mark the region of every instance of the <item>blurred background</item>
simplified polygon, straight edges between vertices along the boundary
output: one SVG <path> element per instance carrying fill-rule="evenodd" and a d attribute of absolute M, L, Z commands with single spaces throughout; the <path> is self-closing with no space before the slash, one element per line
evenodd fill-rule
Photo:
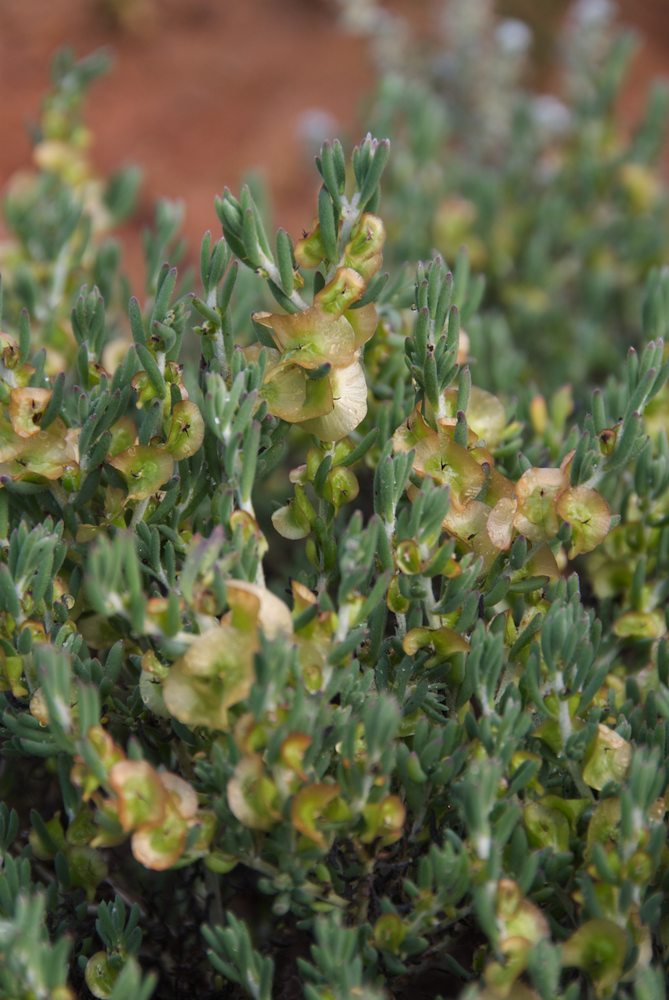
<path fill-rule="evenodd" d="M 122 235 L 130 269 L 139 258 L 139 232 L 151 217 L 154 200 L 161 196 L 182 198 L 185 203 L 185 232 L 193 248 L 207 227 L 219 232 L 212 199 L 227 185 L 235 190 L 250 169 L 259 170 L 267 181 L 276 222 L 296 234 L 309 225 L 313 175 L 310 150 L 321 138 L 337 133 L 356 140 L 365 126 L 365 99 L 384 60 L 393 56 L 372 43 L 378 39 L 380 9 L 388 16 L 381 26 L 413 34 L 418 45 L 443 27 L 443 0 L 392 0 L 372 5 L 359 0 L 117 0 L 0 0 L 0 129 L 0 187 L 31 160 L 30 124 L 37 120 L 53 53 L 67 43 L 79 57 L 105 45 L 115 58 L 112 71 L 95 83 L 87 114 L 94 138 L 91 158 L 103 176 L 128 163 L 139 164 L 143 173 L 139 210 Z M 669 4 L 664 0 L 620 0 L 617 18 L 638 31 L 641 43 L 620 110 L 623 121 L 632 122 L 638 114 L 649 79 L 669 70 Z M 565 0 L 496 0 L 500 17 L 525 19 L 532 29 L 530 72 L 538 89 L 552 89 L 555 39 L 571 5 Z M 470 0 L 455 0 L 450 6 L 466 8 Z"/>

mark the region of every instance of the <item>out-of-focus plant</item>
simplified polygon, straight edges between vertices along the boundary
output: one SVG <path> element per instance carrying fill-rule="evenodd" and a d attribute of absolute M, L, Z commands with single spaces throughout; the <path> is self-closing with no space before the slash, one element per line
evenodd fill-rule
<path fill-rule="evenodd" d="M 570 381 L 580 402 L 592 380 L 601 381 L 615 369 L 614 358 L 631 343 L 639 347 L 637 320 L 643 286 L 652 268 L 666 262 L 668 198 L 659 160 L 665 133 L 668 89 L 661 83 L 652 88 L 645 114 L 631 134 L 619 123 L 620 100 L 635 47 L 633 38 L 614 24 L 615 5 L 607 0 L 579 0 L 569 8 L 549 76 L 557 85 L 552 93 L 538 94 L 526 83 L 532 35 L 523 21 L 500 19 L 491 0 L 443 0 L 439 25 L 418 44 L 399 17 L 372 2 L 362 11 L 340 0 L 349 13 L 346 23 L 365 33 L 378 52 L 380 84 L 366 116 L 371 128 L 392 137 L 394 153 L 384 184 L 384 213 L 392 262 L 427 259 L 435 249 L 452 265 L 462 245 L 467 245 L 473 270 L 486 274 L 486 288 L 481 313 L 468 328 L 478 383 L 492 391 L 505 388 L 512 371 L 520 389 L 528 384 L 555 389 Z"/>
<path fill-rule="evenodd" d="M 29 314 L 14 309 L 20 263 L 6 265 L 0 381 L 0 793 L 0 994 L 13 1000 L 174 996 L 383 1000 L 415 994 L 427 980 L 432 997 L 649 1000 L 662 995 L 669 937 L 667 826 L 669 485 L 665 337 L 669 323 L 669 272 L 653 270 L 644 293 L 643 348 L 618 358 L 618 374 L 593 393 L 578 423 L 568 390 L 537 392 L 522 409 L 510 370 L 499 396 L 473 383 L 469 360 L 483 287 L 461 252 L 451 270 L 436 253 L 414 270 L 383 271 L 387 243 L 380 192 L 390 144 L 367 135 L 347 160 L 340 142 L 324 143 L 316 164 L 322 182 L 313 223 L 295 244 L 283 229 L 270 238 L 249 188 L 216 199 L 223 235 L 201 241 L 198 286 L 189 291 L 164 259 L 178 234 L 174 214 L 164 205 L 146 245 L 148 281 L 144 302 L 131 297 L 126 316 L 109 317 L 91 258 L 63 254 L 57 313 L 71 316 L 73 350 L 47 371 L 40 318 L 53 286 L 37 282 Z M 283 499 L 270 519 L 259 512 L 280 479 Z M 36 208 L 24 223 L 39 235 L 46 221 Z"/>
<path fill-rule="evenodd" d="M 33 168 L 18 172 L 10 181 L 4 196 L 3 211 L 9 239 L 0 244 L 0 267 L 4 276 L 5 316 L 16 328 L 25 330 L 29 318 L 33 325 L 32 337 L 45 349 L 44 371 L 51 376 L 73 362 L 77 345 L 70 318 L 70 302 L 73 292 L 90 280 L 103 294 L 111 321 L 120 322 L 119 306 L 123 308 L 129 294 L 119 272 L 120 248 L 110 231 L 133 210 L 140 176 L 137 168 L 125 168 L 104 181 L 95 175 L 90 158 L 91 133 L 83 121 L 83 102 L 89 87 L 109 66 L 109 57 L 102 51 L 76 63 L 70 51 L 64 49 L 53 61 L 51 90 L 44 102 L 40 118 L 33 130 Z"/>

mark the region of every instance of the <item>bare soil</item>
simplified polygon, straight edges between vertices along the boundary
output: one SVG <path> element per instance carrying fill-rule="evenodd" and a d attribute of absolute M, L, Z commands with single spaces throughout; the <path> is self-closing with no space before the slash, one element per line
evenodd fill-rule
<path fill-rule="evenodd" d="M 207 228 L 218 229 L 212 201 L 225 185 L 237 189 L 245 172 L 257 167 L 266 175 L 279 223 L 295 230 L 310 222 L 312 170 L 296 136 L 301 115 L 310 109 L 323 109 L 345 128 L 353 124 L 357 101 L 374 78 L 362 40 L 344 36 L 327 6 L 311 0 L 162 0 L 146 5 L 146 16 L 127 28 L 114 23 L 98 0 L 0 0 L 0 188 L 13 172 L 29 163 L 30 145 L 25 125 L 36 118 L 42 96 L 48 86 L 48 66 L 54 50 L 66 43 L 80 55 L 108 45 L 116 57 L 113 72 L 95 84 L 90 104 L 95 137 L 94 160 L 104 174 L 127 162 L 141 165 L 145 177 L 139 223 L 147 222 L 158 195 L 185 199 L 187 236 L 196 242 Z"/>
<path fill-rule="evenodd" d="M 258 167 L 267 179 L 278 223 L 296 233 L 309 223 L 314 183 L 312 168 L 298 139 L 300 119 L 310 108 L 325 111 L 351 136 L 358 135 L 360 103 L 374 76 L 363 40 L 348 36 L 338 27 L 329 0 L 0 0 L 0 189 L 13 172 L 29 162 L 30 146 L 25 125 L 35 119 L 47 85 L 49 60 L 59 45 L 70 44 L 79 56 L 106 45 L 115 53 L 115 70 L 95 85 L 91 104 L 95 162 L 101 173 L 111 172 L 127 161 L 141 165 L 145 177 L 138 221 L 125 237 L 132 270 L 139 257 L 139 230 L 150 217 L 157 196 L 183 197 L 186 208 L 186 234 L 194 245 L 206 229 L 219 230 L 212 199 L 226 185 L 236 189 L 247 170 Z M 622 110 L 628 121 L 637 115 L 649 80 L 669 69 L 669 4 L 664 0 L 621 0 L 622 19 L 643 32 L 643 45 Z M 568 5 L 566 0 L 552 0 L 539 6 L 532 0 L 499 0 L 501 7 L 513 14 L 526 12 L 536 23 L 538 6 L 544 11 L 544 41 Z M 427 24 L 436 0 L 393 0 L 392 5 L 413 13 L 420 24 Z"/>

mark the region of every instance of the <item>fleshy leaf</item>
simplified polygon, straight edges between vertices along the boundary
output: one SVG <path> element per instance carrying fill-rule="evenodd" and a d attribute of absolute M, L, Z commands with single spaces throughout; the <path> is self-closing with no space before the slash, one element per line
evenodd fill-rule
<path fill-rule="evenodd" d="M 119 963 L 113 965 L 106 951 L 99 951 L 89 958 L 85 968 L 85 979 L 86 985 L 92 995 L 100 1000 L 108 1000 L 112 995 L 114 988 L 122 967 Z"/>
<path fill-rule="evenodd" d="M 478 448 L 469 451 L 481 465 L 485 465 L 486 481 L 485 493 L 481 495 L 480 499 L 484 500 L 489 506 L 494 507 L 501 499 L 516 501 L 515 483 L 497 470 L 492 463 L 492 456 L 488 454 L 482 462 L 482 450 Z"/>
<path fill-rule="evenodd" d="M 345 314 L 346 318 L 352 326 L 355 337 L 355 344 L 356 350 L 360 348 L 372 338 L 376 330 L 378 323 L 378 317 L 376 306 L 370 303 L 357 309 L 348 310 Z"/>
<path fill-rule="evenodd" d="M 549 848 L 556 852 L 564 852 L 569 850 L 569 824 L 567 819 L 562 813 L 539 802 L 530 802 L 525 806 L 523 819 L 528 835 L 528 839 L 531 846 L 538 849 Z"/>
<path fill-rule="evenodd" d="M 500 441 L 507 424 L 505 408 L 502 402 L 491 393 L 472 385 L 466 412 L 467 423 L 475 438 L 485 441 L 487 447 L 492 448 Z M 447 413 L 453 421 L 457 415 L 457 389 L 448 389 L 445 395 Z"/>
<path fill-rule="evenodd" d="M 237 632 L 243 637 L 254 638 L 256 635 L 260 610 L 261 598 L 266 589 L 253 584 L 247 584 L 245 588 L 242 581 L 231 580 L 226 582 L 227 600 L 229 611 L 221 620 L 222 624 L 230 623 Z M 241 587 L 236 584 L 242 583 Z"/>
<path fill-rule="evenodd" d="M 19 436 L 8 421 L 0 419 L 0 463 L 8 462 L 15 458 L 20 452 L 25 443 L 24 439 Z"/>
<path fill-rule="evenodd" d="M 621 805 L 619 798 L 606 798 L 598 803 L 592 814 L 588 825 L 585 856 L 589 861 L 594 846 L 598 844 L 605 848 L 617 844 L 620 834 Z"/>
<path fill-rule="evenodd" d="M 487 528 L 490 509 L 486 504 L 476 500 L 472 500 L 460 509 L 454 506 L 450 508 L 443 522 L 444 529 L 457 538 L 477 555 L 483 558 L 485 567 L 491 564 L 499 553 L 489 536 Z"/>
<path fill-rule="evenodd" d="M 294 608 L 293 615 L 299 615 L 304 611 L 317 603 L 317 599 L 313 592 L 303 584 L 296 580 L 291 580 L 291 588 Z"/>
<path fill-rule="evenodd" d="M 278 597 L 266 588 L 245 581 L 232 579 L 225 582 L 228 599 L 228 603 L 232 606 L 248 595 L 255 597 L 258 603 L 257 607 L 252 616 L 269 640 L 282 636 L 292 636 L 293 629 L 291 612 L 286 604 Z"/>
<path fill-rule="evenodd" d="M 291 805 L 291 822 L 295 829 L 323 849 L 327 847 L 325 835 L 318 827 L 317 822 L 329 804 L 337 798 L 340 790 L 339 785 L 320 783 L 304 788 L 294 796 Z"/>
<path fill-rule="evenodd" d="M 371 843 L 379 837 L 383 846 L 390 845 L 401 838 L 406 817 L 406 811 L 403 801 L 396 795 L 390 795 L 375 803 L 368 803 L 362 811 L 366 829 L 360 838 L 363 843 Z"/>
<path fill-rule="evenodd" d="M 296 242 L 294 248 L 294 256 L 295 260 L 300 267 L 309 268 L 316 268 L 327 255 L 322 243 L 319 223 L 315 222 L 311 231 L 305 236 Z"/>
<path fill-rule="evenodd" d="M 27 387 L 25 388 L 15 388 L 11 390 L 8 408 L 9 417 L 14 430 L 21 438 L 28 438 L 38 433 L 40 429 L 40 421 L 52 395 L 51 389 Z"/>
<path fill-rule="evenodd" d="M 47 430 L 41 431 L 24 440 L 20 449 L 11 460 L 0 465 L 0 475 L 6 475 L 15 480 L 28 480 L 39 478 L 52 481 L 61 477 L 67 467 L 77 465 L 79 458 L 78 443 L 79 429 L 68 429 L 61 419 L 56 419 Z"/>
<path fill-rule="evenodd" d="M 589 800 L 584 798 L 574 799 L 565 799 L 560 796 L 550 794 L 544 796 L 541 801 L 542 805 L 551 810 L 559 813 L 565 817 L 572 832 L 576 833 L 578 822 L 580 818 L 590 804 Z"/>
<path fill-rule="evenodd" d="M 179 776 L 171 772 L 161 771 L 158 775 L 160 782 L 180 815 L 187 820 L 194 818 L 198 809 L 198 799 L 195 790 L 189 783 Z"/>
<path fill-rule="evenodd" d="M 130 416 L 124 416 L 114 423 L 110 429 L 111 435 L 111 440 L 108 451 L 108 455 L 115 456 L 128 449 L 135 443 L 137 436 L 137 431 L 134 422 Z"/>
<path fill-rule="evenodd" d="M 582 772 L 584 781 L 592 788 L 600 791 L 609 781 L 622 782 L 630 766 L 632 751 L 630 744 L 621 736 L 613 730 L 603 724 L 599 724 L 598 731 L 587 752 Z"/>
<path fill-rule="evenodd" d="M 418 448 L 419 444 L 424 443 L 424 451 L 429 455 L 437 451 L 439 438 L 437 432 L 428 425 L 419 409 L 412 412 L 407 420 L 397 428 L 392 439 L 394 451 L 401 453 L 410 451 Z"/>
<path fill-rule="evenodd" d="M 204 438 L 204 421 L 199 409 L 194 402 L 186 400 L 177 403 L 173 408 L 165 447 L 173 456 L 175 460 L 180 461 L 195 454 L 201 446 Z"/>
<path fill-rule="evenodd" d="M 506 551 L 510 548 L 513 537 L 515 515 L 517 510 L 517 502 L 509 498 L 502 498 L 493 507 L 487 519 L 487 533 L 492 543 L 497 549 Z"/>
<path fill-rule="evenodd" d="M 171 800 L 167 800 L 164 817 L 158 826 L 145 826 L 135 831 L 131 839 L 131 847 L 134 858 L 147 868 L 159 871 L 167 870 L 177 862 L 184 851 L 188 829 L 187 823 Z"/>
<path fill-rule="evenodd" d="M 540 544 L 532 552 L 527 562 L 525 567 L 530 575 L 546 576 L 550 579 L 559 579 L 561 574 L 559 567 L 551 549 L 547 544 Z"/>
<path fill-rule="evenodd" d="M 227 786 L 227 799 L 229 807 L 235 817 L 246 827 L 257 830 L 269 830 L 281 816 L 277 810 L 277 791 L 273 783 L 265 773 L 261 756 L 250 753 L 239 761 Z"/>
<path fill-rule="evenodd" d="M 164 684 L 163 692 L 166 706 L 173 716 L 187 725 L 207 727 L 213 729 L 226 729 L 228 724 L 228 708 L 247 697 L 253 682 L 253 656 L 256 646 L 255 634 L 245 635 L 230 624 L 223 624 L 196 637 L 183 657 L 174 663 Z"/>
<path fill-rule="evenodd" d="M 373 930 L 373 940 L 377 948 L 394 954 L 398 954 L 402 943 L 407 934 L 407 930 L 401 918 L 396 913 L 384 913 L 375 922 Z"/>
<path fill-rule="evenodd" d="M 253 314 L 254 321 L 270 329 L 276 345 L 283 354 L 290 352 L 290 362 L 306 369 L 316 369 L 326 362 L 339 367 L 346 367 L 352 363 L 356 349 L 354 329 L 344 316 L 332 316 L 316 305 L 294 314 L 272 314 L 263 312 Z"/>
<path fill-rule="evenodd" d="M 334 368 L 328 378 L 330 384 L 334 406 L 331 412 L 317 418 L 301 421 L 301 426 L 307 431 L 324 441 L 337 441 L 351 433 L 363 420 L 367 412 L 367 386 L 363 368 L 357 360 L 346 368 Z"/>
<path fill-rule="evenodd" d="M 538 1000 L 537 995 L 517 981 L 527 967 L 528 957 L 530 947 L 523 939 L 507 938 L 504 947 L 504 962 L 491 961 L 486 966 L 484 973 L 484 980 L 490 988 L 487 992 L 478 994 L 477 1000 L 502 1000 L 512 996 L 514 1000 Z"/>
<path fill-rule="evenodd" d="M 339 267 L 333 277 L 318 293 L 314 299 L 314 306 L 332 316 L 340 316 L 363 295 L 365 288 L 365 281 L 357 271 L 348 267 Z"/>
<path fill-rule="evenodd" d="M 415 451 L 413 466 L 415 472 L 422 476 L 430 476 L 437 484 L 449 486 L 453 500 L 460 506 L 477 496 L 485 482 L 485 471 L 468 450 L 455 442 L 448 431 L 441 430 L 437 432 L 428 425 L 419 411 L 414 411 L 409 420 L 396 431 L 393 437 L 393 447 L 396 452 Z"/>
<path fill-rule="evenodd" d="M 650 612 L 636 611 L 629 611 L 620 616 L 614 623 L 613 628 L 614 634 L 622 638 L 649 639 L 659 639 L 667 632 L 664 614 L 660 610 L 648 611 Z"/>
<path fill-rule="evenodd" d="M 477 496 L 485 483 L 485 471 L 466 449 L 447 436 L 442 434 L 438 439 L 436 451 L 422 443 L 417 446 L 414 462 L 414 469 L 421 474 L 430 476 L 435 482 L 449 487 L 453 500 L 460 506 Z"/>
<path fill-rule="evenodd" d="M 294 503 L 290 502 L 275 511 L 271 516 L 272 523 L 276 531 L 284 538 L 291 540 L 298 540 L 308 537 L 311 531 L 311 527 L 308 521 L 301 513 L 298 506 Z"/>
<path fill-rule="evenodd" d="M 555 505 L 558 494 L 566 487 L 565 474 L 560 469 L 550 468 L 531 468 L 522 475 L 516 484 L 516 494 L 518 502 L 518 510 L 514 523 L 518 532 L 532 541 L 542 541 L 554 537 L 560 527 Z"/>
<path fill-rule="evenodd" d="M 503 879 L 498 883 L 497 894 L 497 912 L 502 948 L 508 939 L 521 939 L 529 945 L 535 943 L 548 936 L 549 928 L 547 920 L 537 906 L 525 899 L 519 885 L 510 879 Z"/>
<path fill-rule="evenodd" d="M 170 479 L 173 469 L 174 461 L 171 455 L 162 448 L 155 445 L 134 445 L 109 460 L 109 464 L 121 472 L 126 482 L 128 490 L 128 499 L 139 500 L 148 499 Z"/>
<path fill-rule="evenodd" d="M 41 726 L 48 726 L 49 722 L 49 714 L 47 702 L 42 688 L 38 687 L 33 692 L 30 698 L 29 707 L 29 711 L 33 718 L 37 719 Z"/>
<path fill-rule="evenodd" d="M 420 553 L 420 548 L 417 542 L 413 539 L 407 539 L 397 544 L 396 549 L 396 563 L 399 570 L 406 575 L 415 575 L 420 573 L 424 569 Z"/>
<path fill-rule="evenodd" d="M 332 388 L 328 375 L 318 379 L 310 379 L 304 369 L 291 362 L 278 364 L 266 372 L 262 388 L 262 396 L 272 414 L 290 423 L 296 423 L 330 414 L 334 407 Z"/>
<path fill-rule="evenodd" d="M 153 714 L 162 718 L 169 718 L 170 714 L 165 706 L 162 680 L 158 676 L 143 669 L 140 674 L 139 683 L 139 693 L 143 703 L 148 710 Z"/>
<path fill-rule="evenodd" d="M 142 826 L 154 826 L 161 822 L 165 813 L 167 798 L 166 792 L 156 771 L 145 761 L 126 761 L 115 763 L 109 774 L 109 782 L 117 797 L 119 822 L 126 832 Z"/>
<path fill-rule="evenodd" d="M 598 998 L 608 996 L 620 981 L 627 949 L 627 937 L 625 931 L 617 924 L 605 919 L 593 919 L 582 925 L 562 946 L 562 959 L 565 966 L 577 967 L 586 973 L 592 981 Z"/>
<path fill-rule="evenodd" d="M 0 331 L 0 360 L 5 367 L 10 370 L 14 369 L 20 360 L 20 352 L 19 345 L 16 339 L 6 332 Z"/>
<path fill-rule="evenodd" d="M 103 854 L 95 848 L 86 844 L 70 844 L 67 850 L 67 860 L 70 878 L 73 885 L 84 889 L 89 903 L 94 900 L 97 887 L 109 876 L 109 870 Z"/>
<path fill-rule="evenodd" d="M 326 478 L 323 495 L 334 507 L 337 512 L 344 504 L 352 502 L 359 494 L 359 484 L 355 473 L 349 468 L 340 465 L 331 469 Z"/>
<path fill-rule="evenodd" d="M 440 658 L 447 658 L 459 652 L 467 652 L 469 648 L 469 643 L 462 635 L 452 629 L 446 627 L 436 628 L 418 627 L 410 630 L 403 639 L 402 648 L 407 655 L 413 655 L 420 649 L 431 644 Z"/>
<path fill-rule="evenodd" d="M 568 557 L 573 558 L 579 554 L 589 552 L 602 542 L 608 533 L 611 520 L 609 508 L 603 497 L 594 490 L 584 486 L 577 486 L 565 490 L 557 499 L 557 514 L 570 524 L 572 531 L 572 545 Z"/>
<path fill-rule="evenodd" d="M 280 757 L 285 767 L 292 771 L 305 780 L 306 777 L 302 769 L 302 764 L 305 753 L 312 742 L 311 736 L 303 732 L 295 732 L 289 734 L 283 741 L 280 748 Z"/>
<path fill-rule="evenodd" d="M 369 213 L 364 213 L 357 222 L 352 232 L 351 237 L 344 251 L 344 260 L 347 266 L 354 269 L 367 281 L 378 272 L 382 264 L 382 251 L 385 240 L 385 229 L 382 221 L 379 217 Z"/>

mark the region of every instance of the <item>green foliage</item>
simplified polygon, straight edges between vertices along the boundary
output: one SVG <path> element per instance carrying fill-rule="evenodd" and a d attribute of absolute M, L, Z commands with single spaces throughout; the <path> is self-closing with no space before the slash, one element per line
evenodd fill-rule
<path fill-rule="evenodd" d="M 632 36 L 617 29 L 613 2 L 574 1 L 554 46 L 555 62 L 548 75 L 559 84 L 559 96 L 536 93 L 522 84 L 529 68 L 530 32 L 521 22 L 497 19 L 492 0 L 443 0 L 443 29 L 419 45 L 411 40 L 410 26 L 389 18 L 374 1 L 366 5 L 376 12 L 357 26 L 369 36 L 377 54 L 382 79 L 367 118 L 371 128 L 391 137 L 394 151 L 384 183 L 384 218 L 389 234 L 387 260 L 397 264 L 429 257 L 435 247 L 449 262 L 466 244 L 473 270 L 486 276 L 482 311 L 467 325 L 479 385 L 502 392 L 510 380 L 545 391 L 571 381 L 576 390 L 615 371 L 617 356 L 630 345 L 641 346 L 638 318 L 645 278 L 650 268 L 667 262 L 667 194 L 659 164 L 665 130 L 668 92 L 662 83 L 652 88 L 643 118 L 631 135 L 626 134 L 616 117 L 627 71 L 636 48 Z"/>
<path fill-rule="evenodd" d="M 499 366 L 499 398 L 478 384 L 474 336 L 492 328 L 482 282 L 461 252 L 450 267 L 439 254 L 385 276 L 381 179 L 395 169 L 387 142 L 366 136 L 348 160 L 340 143 L 324 143 L 316 164 L 322 180 L 314 227 L 295 244 L 283 230 L 270 239 L 250 189 L 216 200 L 224 237 L 202 239 L 198 282 L 183 279 L 165 258 L 179 252 L 179 210 L 163 204 L 146 239 L 146 296 L 123 309 L 118 260 L 90 221 L 90 190 L 74 169 L 81 93 L 97 63 L 61 61 L 45 113 L 58 109 L 60 160 L 39 159 L 19 213 L 11 191 L 6 210 L 12 241 L 3 262 L 4 313 L 0 341 L 0 794 L 0 996 L 15 999 L 308 996 L 309 1000 L 461 995 L 474 1000 L 662 997 L 668 951 L 669 531 L 668 359 L 663 340 L 669 318 L 669 272 L 634 257 L 639 274 L 648 270 L 636 350 L 607 349 L 614 373 L 603 388 L 560 388 L 524 395 L 509 367 Z M 404 238 L 429 239 L 420 218 L 407 215 L 398 239 L 403 264 L 412 264 Z M 44 215 L 42 195 L 51 184 L 61 192 Z M 574 321 L 591 322 L 573 299 Z"/>

